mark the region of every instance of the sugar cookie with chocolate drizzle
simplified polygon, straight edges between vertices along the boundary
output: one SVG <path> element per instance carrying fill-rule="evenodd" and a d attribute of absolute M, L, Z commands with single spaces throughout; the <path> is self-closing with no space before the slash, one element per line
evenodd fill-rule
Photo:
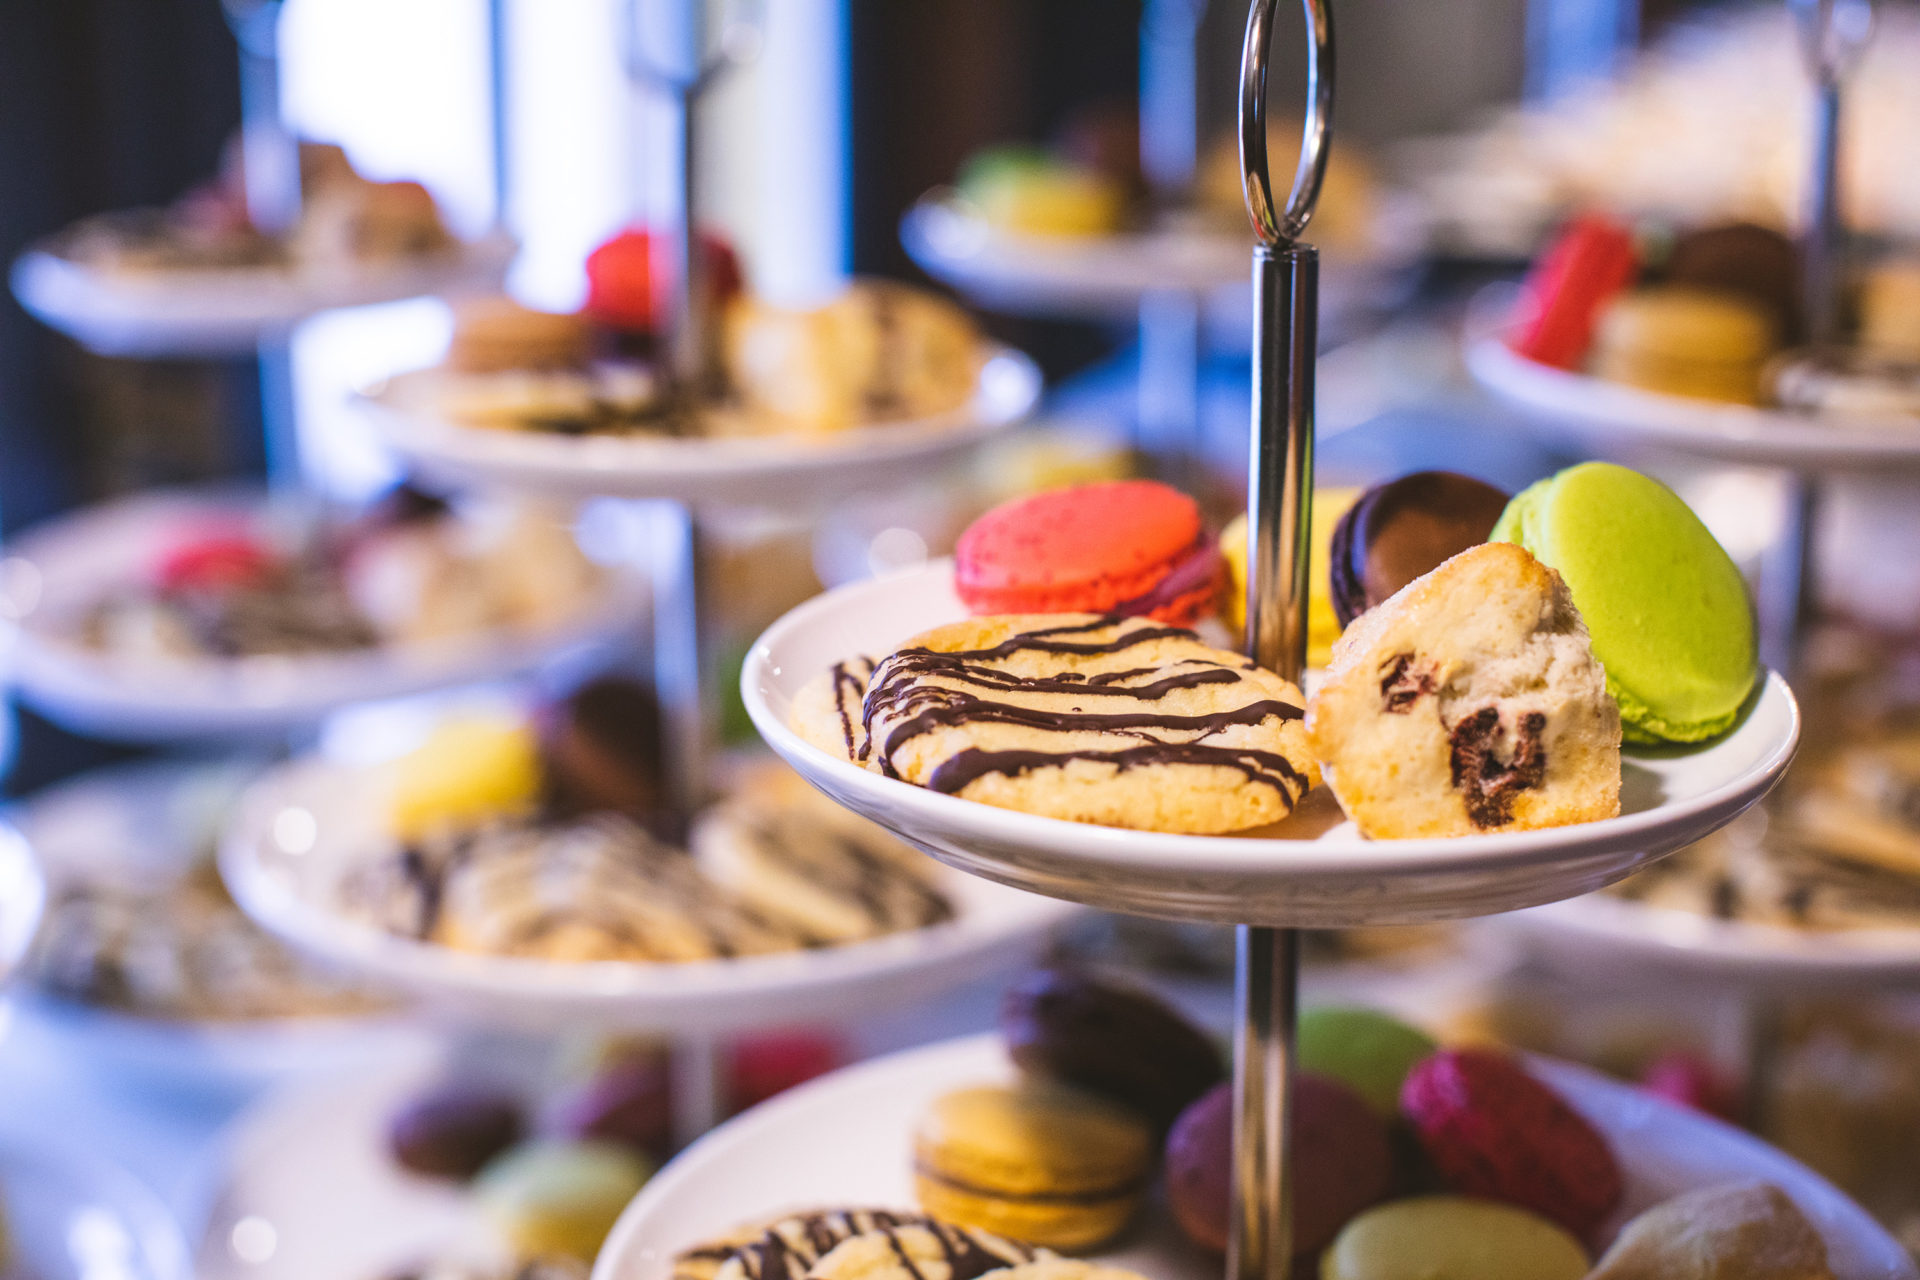
<path fill-rule="evenodd" d="M 1355 620 L 1335 647 L 1327 681 L 1308 704 L 1307 735 L 1334 794 L 1364 834 L 1376 838 L 1451 836 L 1558 826 L 1617 816 L 1619 810 L 1621 721 L 1582 621 L 1559 575 L 1513 544 L 1491 543 L 1460 553 Z"/>
<path fill-rule="evenodd" d="M 1143 619 L 1076 614 L 983 616 L 935 629 L 915 638 L 872 670 L 859 719 L 839 739 L 849 758 L 887 776 L 991 805 L 1065 820 L 1174 833 L 1219 833 L 1263 825 L 1284 818 L 1317 779 L 1301 721 L 1304 699 L 1294 685 L 1236 654 L 1208 647 L 1190 632 Z M 824 687 L 840 678 L 831 672 L 796 703 L 821 715 L 834 704 Z"/>

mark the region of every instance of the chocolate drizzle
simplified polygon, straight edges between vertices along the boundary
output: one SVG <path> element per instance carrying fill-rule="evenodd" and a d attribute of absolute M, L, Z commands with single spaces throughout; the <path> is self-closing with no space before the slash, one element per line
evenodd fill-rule
<path fill-rule="evenodd" d="M 1521 720 L 1511 760 L 1503 763 L 1494 754 L 1502 722 L 1498 708 L 1488 706 L 1458 721 L 1450 732 L 1451 782 L 1462 793 L 1470 822 L 1482 829 L 1504 826 L 1511 821 L 1514 801 L 1519 792 L 1539 788 L 1545 779 L 1546 757 L 1541 738 L 1547 719 L 1541 712 L 1530 712 Z"/>
<path fill-rule="evenodd" d="M 856 758 L 856 744 L 850 707 L 863 702 L 874 667 L 872 660 L 864 656 L 834 664 L 831 670 L 832 692 L 841 725 L 846 751 L 850 759 Z M 866 752 L 862 744 L 857 757 L 864 759 Z"/>
<path fill-rule="evenodd" d="M 917 1214 L 874 1209 L 848 1209 L 803 1214 L 783 1219 L 743 1244 L 733 1247 L 724 1242 L 683 1252 L 676 1261 L 675 1277 L 716 1276 L 718 1280 L 801 1280 L 823 1257 L 851 1239 L 870 1236 L 882 1236 L 900 1269 L 912 1280 L 932 1280 L 922 1264 L 936 1258 L 945 1264 L 947 1280 L 974 1280 L 992 1271 L 1034 1260 L 1039 1252 L 1031 1247 Z"/>
<path fill-rule="evenodd" d="M 1291 702 L 1266 697 L 1195 715 L 1158 711 L 1149 707 L 1184 689 L 1247 684 L 1250 667 L 1201 655 L 1181 657 L 1165 663 L 1100 672 L 1064 671 L 1025 675 L 1000 665 L 1025 654 L 1097 659 L 1165 639 L 1195 640 L 1191 632 L 1108 616 L 1019 633 L 990 648 L 944 652 L 916 646 L 892 655 L 875 670 L 863 707 L 860 759 L 875 758 L 881 773 L 899 779 L 898 756 L 914 740 L 939 731 L 983 724 L 1012 726 L 1067 738 L 1059 749 L 962 749 L 938 764 L 924 782 L 931 789 L 951 794 L 990 774 L 1012 777 L 1081 760 L 1109 766 L 1120 772 L 1148 766 L 1183 765 L 1234 769 L 1250 783 L 1274 788 L 1289 807 L 1308 787 L 1308 778 L 1279 752 L 1207 741 L 1225 731 L 1299 719 L 1303 709 Z M 1096 698 L 1120 700 L 1120 709 L 1086 711 L 1082 704 Z M 1085 742 L 1089 734 L 1122 740 L 1118 747 Z M 1049 695 L 1066 697 L 1067 706 L 1050 705 Z"/>

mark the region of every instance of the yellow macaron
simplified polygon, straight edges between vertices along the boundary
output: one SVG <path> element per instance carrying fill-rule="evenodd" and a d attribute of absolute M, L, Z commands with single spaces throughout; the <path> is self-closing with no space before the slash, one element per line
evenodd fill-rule
<path fill-rule="evenodd" d="M 1151 1127 L 1143 1117 L 1103 1099 L 1049 1082 L 1032 1081 L 1016 1086 L 982 1086 L 955 1091 L 938 1099 L 924 1116 L 914 1138 L 915 1186 L 922 1207 L 934 1217 L 1068 1252 L 1092 1249 L 1117 1235 L 1135 1215 L 1145 1193 L 1154 1144 Z"/>

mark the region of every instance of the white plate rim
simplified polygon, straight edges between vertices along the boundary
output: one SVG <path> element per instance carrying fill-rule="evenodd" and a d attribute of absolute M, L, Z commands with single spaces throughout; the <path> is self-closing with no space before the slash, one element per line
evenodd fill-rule
<path fill-rule="evenodd" d="M 1895 419 L 1876 425 L 1862 419 L 1818 416 L 1752 406 L 1716 403 L 1663 394 L 1541 364 L 1515 353 L 1498 334 L 1485 334 L 1469 339 L 1464 353 L 1469 371 L 1483 389 L 1537 423 L 1548 424 L 1587 447 L 1609 452 L 1629 443 L 1671 449 L 1725 460 L 1821 469 L 1920 466 L 1920 419 Z"/>

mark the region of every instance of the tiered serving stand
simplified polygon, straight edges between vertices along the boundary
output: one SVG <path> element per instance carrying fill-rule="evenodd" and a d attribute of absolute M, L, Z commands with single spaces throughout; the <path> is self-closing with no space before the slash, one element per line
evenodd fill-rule
<path fill-rule="evenodd" d="M 689 964 L 557 964 L 465 954 L 389 936 L 345 919 L 329 904 L 342 869 L 377 840 L 377 781 L 337 763 L 315 758 L 295 762 L 264 780 L 246 799 L 222 849 L 222 869 L 242 908 L 290 943 L 411 992 L 427 1010 L 475 1033 L 549 1034 L 558 1030 L 648 1032 L 674 1038 L 677 1127 L 685 1138 L 708 1130 L 717 1116 L 715 1078 L 719 1037 L 739 1031 L 898 1007 L 1026 963 L 1070 908 L 956 877 L 957 921 L 911 933 L 817 951 Z M 362 399 L 392 446 L 422 472 L 460 483 L 513 491 L 642 500 L 651 524 L 654 680 L 668 727 L 668 757 L 678 806 L 689 815 L 707 802 L 717 691 L 710 677 L 699 571 L 700 525 L 716 509 L 814 515 L 856 493 L 878 491 L 966 456 L 1027 417 L 1041 392 L 1038 370 L 1023 355 L 999 348 L 986 359 L 972 404 L 940 418 L 878 425 L 823 441 L 563 437 L 473 429 L 400 406 L 397 386 L 373 389 Z M 630 47 L 627 67 L 637 86 L 672 95 L 683 122 L 683 170 L 694 162 L 686 121 L 702 92 L 755 42 L 731 20 L 709 55 L 661 58 Z M 687 177 L 677 226 L 684 293 L 671 305 L 670 370 L 681 379 L 706 356 L 686 348 L 698 334 L 704 272 L 690 245 L 692 179 Z"/>
<path fill-rule="evenodd" d="M 1798 741 L 1798 711 L 1783 682 L 1770 675 L 1739 728 L 1722 742 L 1688 753 L 1631 753 L 1624 764 L 1622 816 L 1578 827 L 1447 840 L 1365 842 L 1322 800 L 1269 831 L 1229 838 L 1167 835 L 1073 824 L 971 803 L 862 770 L 803 743 L 786 725 L 800 686 L 850 653 L 885 654 L 917 631 L 965 616 L 943 565 L 907 577 L 839 589 L 794 611 L 770 628 L 751 652 L 741 681 L 749 713 L 771 745 L 824 792 L 961 870 L 1039 893 L 1136 914 L 1239 925 L 1235 1040 L 1235 1203 L 1228 1276 L 1258 1280 L 1291 1273 L 1288 1122 L 1298 975 L 1298 929 L 1464 917 L 1506 910 L 1590 891 L 1718 827 L 1760 798 L 1785 769 Z M 1285 207 L 1275 205 L 1266 159 L 1266 79 L 1275 0 L 1252 0 L 1242 65 L 1240 120 L 1246 199 L 1254 226 L 1255 368 L 1250 490 L 1249 657 L 1295 680 L 1304 667 L 1308 505 L 1311 501 L 1317 252 L 1300 240 L 1315 201 L 1330 135 L 1332 28 L 1324 0 L 1304 0 L 1309 40 L 1309 99 L 1303 153 Z M 706 1141 L 638 1199 L 599 1261 L 599 1280 L 663 1276 L 672 1252 L 707 1229 L 824 1198 L 831 1189 L 899 1204 L 905 1191 L 904 1153 L 886 1154 L 869 1143 L 903 1141 L 907 1121 L 883 1083 L 923 1100 L 941 1083 L 991 1070 L 991 1052 L 976 1043 L 865 1067 L 793 1097 Z M 817 1143 L 800 1139 L 852 1089 L 870 1100 L 870 1113 Z M 1910 1265 L 1867 1223 L 1859 1236 L 1881 1261 L 1863 1274 L 1911 1275 Z M 1606 1087 L 1572 1084 L 1570 1093 L 1605 1124 Z"/>
<path fill-rule="evenodd" d="M 1763 567 L 1760 601 L 1763 655 L 1782 669 L 1793 663 L 1813 590 L 1815 515 L 1824 485 L 1845 476 L 1896 478 L 1920 490 L 1920 423 L 1911 418 L 1879 420 L 1705 402 L 1651 392 L 1532 362 L 1512 351 L 1497 331 L 1469 335 L 1467 365 L 1482 388 L 1515 412 L 1543 438 L 1583 452 L 1625 460 L 1662 456 L 1699 464 L 1772 468 L 1782 473 L 1791 494 L 1791 519 L 1773 561 Z M 1576 979 L 1694 980 L 1741 994 L 1762 1028 L 1779 997 L 1911 988 L 1920 980 L 1920 930 L 1809 931 L 1720 920 L 1603 896 L 1563 900 L 1507 920 L 1545 966 Z M 1816 104 L 1803 284 L 1816 345 L 1834 342 L 1845 237 L 1837 205 L 1838 125 L 1845 82 L 1872 29 L 1870 0 L 1788 0 L 1798 19 Z"/>

